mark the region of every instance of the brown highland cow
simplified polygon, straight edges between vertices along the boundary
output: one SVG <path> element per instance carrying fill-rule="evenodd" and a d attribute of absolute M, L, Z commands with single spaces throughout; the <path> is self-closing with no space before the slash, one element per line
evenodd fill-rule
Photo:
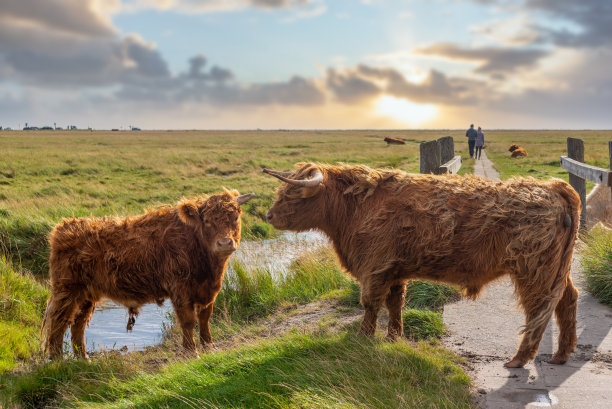
<path fill-rule="evenodd" d="M 509 152 L 511 152 L 511 156 L 512 158 L 521 157 L 526 157 L 528 156 L 527 151 L 523 148 L 515 144 L 514 144 L 509 147 Z"/>
<path fill-rule="evenodd" d="M 46 350 L 52 358 L 61 358 L 63 336 L 68 326 L 71 326 L 71 339 L 75 355 L 87 358 L 84 331 L 94 311 L 95 305 L 104 296 L 129 308 L 128 331 L 132 326 L 142 304 L 157 302 L 160 306 L 166 298 L 170 298 L 183 333 L 183 346 L 187 353 L 196 354 L 193 332 L 197 315 L 199 321 L 200 341 L 204 346 L 213 345 L 208 322 L 213 310 L 213 304 L 220 289 L 228 258 L 238 247 L 241 231 L 240 206 L 255 194 L 239 195 L 237 191 L 226 191 L 215 195 L 183 200 L 176 206 L 165 206 L 136 217 L 90 218 L 66 219 L 55 227 L 50 236 L 50 271 L 51 291 L 41 331 Z"/>
<path fill-rule="evenodd" d="M 472 176 L 410 174 L 397 170 L 379 170 L 362 166 L 314 164 L 301 164 L 295 172 L 280 172 L 264 169 L 265 172 L 286 182 L 278 188 L 276 201 L 267 214 L 268 221 L 278 229 L 297 231 L 317 229 L 329 236 L 342 266 L 361 284 L 361 302 L 366 310 L 359 334 L 370 336 L 375 332 L 378 312 L 384 302 L 389 312 L 388 337 L 393 339 L 403 334 L 402 313 L 406 282 L 411 279 L 425 279 L 457 285 L 469 296 L 475 299 L 486 284 L 506 274 L 511 277 L 526 318 L 524 336 L 517 353 L 505 366 L 520 367 L 535 357 L 540 340 L 554 311 L 560 328 L 559 347 L 550 363 L 560 364 L 566 361 L 576 345 L 576 318 L 577 292 L 569 275 L 573 249 L 579 222 L 580 203 L 578 195 L 568 184 L 560 180 L 542 181 L 519 178 L 503 181 L 494 181 Z"/>

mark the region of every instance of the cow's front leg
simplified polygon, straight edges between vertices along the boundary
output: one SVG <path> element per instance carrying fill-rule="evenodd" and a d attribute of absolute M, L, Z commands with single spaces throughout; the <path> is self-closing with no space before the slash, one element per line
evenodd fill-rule
<path fill-rule="evenodd" d="M 194 304 L 180 305 L 175 304 L 174 307 L 178 322 L 182 330 L 182 345 L 185 353 L 189 355 L 197 355 L 196 347 L 193 336 L 193 331 L 196 321 Z"/>
<path fill-rule="evenodd" d="M 203 347 L 212 348 L 214 347 L 214 343 L 213 343 L 209 325 L 209 320 L 213 312 L 213 302 L 207 307 L 201 309 L 198 314 L 199 324 L 200 338 L 200 342 Z"/>
<path fill-rule="evenodd" d="M 387 335 L 387 340 L 394 340 L 403 335 L 403 330 L 402 309 L 405 301 L 406 285 L 402 283 L 403 284 L 392 285 L 385 300 L 385 304 L 388 310 L 389 315 L 389 319 Z"/>
<path fill-rule="evenodd" d="M 359 334 L 363 336 L 373 336 L 376 330 L 378 313 L 389 291 L 389 285 L 385 283 L 384 278 L 379 274 L 368 278 L 362 286 L 361 297 L 361 303 L 365 309 L 364 318 L 360 327 Z"/>

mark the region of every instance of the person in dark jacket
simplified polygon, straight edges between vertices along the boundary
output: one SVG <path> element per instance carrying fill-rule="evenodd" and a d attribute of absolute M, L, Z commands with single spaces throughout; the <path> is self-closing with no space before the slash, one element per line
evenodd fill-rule
<path fill-rule="evenodd" d="M 477 132 L 474 128 L 474 124 L 471 124 L 469 129 L 466 132 L 466 137 L 468 138 L 468 142 L 470 158 L 473 158 L 474 154 L 474 149 L 477 136 Z"/>

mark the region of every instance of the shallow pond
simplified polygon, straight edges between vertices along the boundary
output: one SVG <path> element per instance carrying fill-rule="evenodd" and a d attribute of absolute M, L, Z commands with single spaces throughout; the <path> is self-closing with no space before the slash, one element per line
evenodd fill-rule
<path fill-rule="evenodd" d="M 119 349 L 126 351 L 142 350 L 144 347 L 161 343 L 164 327 L 170 325 L 171 321 L 172 308 L 169 299 L 160 307 L 155 304 L 147 304 L 142 308 L 132 332 L 125 331 L 128 318 L 127 310 L 122 306 L 108 300 L 98 305 L 88 327 L 85 332 L 86 342 L 88 351 Z M 243 241 L 230 260 L 230 267 L 233 260 L 239 261 L 246 266 L 265 269 L 277 275 L 285 274 L 291 262 L 306 251 L 315 249 L 329 244 L 328 238 L 321 233 L 312 231 L 303 233 L 283 233 L 278 239 L 257 241 Z M 65 337 L 65 341 L 69 343 L 69 330 Z"/>

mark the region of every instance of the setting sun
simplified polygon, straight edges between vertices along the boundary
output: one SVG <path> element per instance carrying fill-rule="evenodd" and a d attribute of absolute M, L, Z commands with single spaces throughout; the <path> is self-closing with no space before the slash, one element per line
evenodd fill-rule
<path fill-rule="evenodd" d="M 379 98 L 375 103 L 377 114 L 387 116 L 402 122 L 415 125 L 426 122 L 432 119 L 436 116 L 438 108 L 432 104 L 420 104 L 414 103 L 406 99 L 386 95 Z"/>

